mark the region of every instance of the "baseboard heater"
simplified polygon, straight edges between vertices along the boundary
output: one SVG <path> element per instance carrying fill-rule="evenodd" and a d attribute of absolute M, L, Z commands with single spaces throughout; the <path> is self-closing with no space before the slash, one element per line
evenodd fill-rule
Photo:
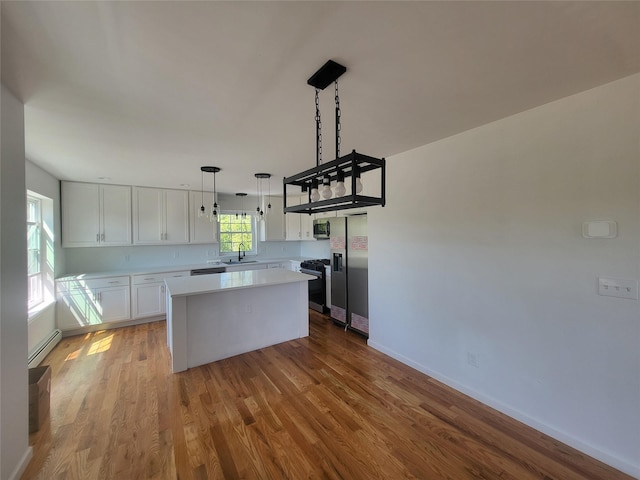
<path fill-rule="evenodd" d="M 40 344 L 28 358 L 28 367 L 30 368 L 38 366 L 42 361 L 52 350 L 60 341 L 62 337 L 61 331 L 59 329 L 55 329 L 47 339 Z"/>

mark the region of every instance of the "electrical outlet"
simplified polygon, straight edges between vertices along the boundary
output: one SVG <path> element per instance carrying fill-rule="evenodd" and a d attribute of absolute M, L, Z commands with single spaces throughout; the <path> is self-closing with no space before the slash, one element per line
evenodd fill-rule
<path fill-rule="evenodd" d="M 130 255 L 128 254 L 127 253 L 124 257 L 125 262 L 129 262 L 130 260 Z"/>
<path fill-rule="evenodd" d="M 173 258 L 175 259 L 179 258 L 179 252 L 177 251 L 176 250 L 173 254 Z"/>
<path fill-rule="evenodd" d="M 598 277 L 598 294 L 604 296 L 609 296 L 637 300 L 638 298 L 638 281 L 631 279 L 610 278 L 604 277 Z"/>

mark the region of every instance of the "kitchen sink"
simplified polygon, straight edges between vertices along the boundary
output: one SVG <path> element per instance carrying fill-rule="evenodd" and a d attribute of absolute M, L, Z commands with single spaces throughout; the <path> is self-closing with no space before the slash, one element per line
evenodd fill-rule
<path fill-rule="evenodd" d="M 240 260 L 242 261 L 234 260 L 227 260 L 229 261 L 221 262 L 227 265 L 236 265 L 240 264 L 257 263 L 257 261 L 255 260 Z"/>

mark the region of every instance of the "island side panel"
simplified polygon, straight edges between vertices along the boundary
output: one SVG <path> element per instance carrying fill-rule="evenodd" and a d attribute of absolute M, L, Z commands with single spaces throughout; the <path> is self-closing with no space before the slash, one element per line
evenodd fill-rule
<path fill-rule="evenodd" d="M 187 370 L 188 366 L 187 345 L 187 297 L 171 297 L 167 294 L 166 313 L 166 318 L 167 338 L 169 349 L 171 353 L 172 372 L 174 373 Z"/>
<path fill-rule="evenodd" d="M 308 318 L 308 292 L 307 281 L 196 295 L 187 297 L 187 321 L 188 367 L 193 367 L 290 340 L 307 336 L 309 331 Z"/>

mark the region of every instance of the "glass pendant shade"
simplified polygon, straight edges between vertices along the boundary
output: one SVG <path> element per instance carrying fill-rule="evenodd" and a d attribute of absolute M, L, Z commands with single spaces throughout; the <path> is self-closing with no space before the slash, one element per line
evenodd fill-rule
<path fill-rule="evenodd" d="M 326 200 L 331 198 L 333 193 L 330 186 L 330 179 L 327 175 L 323 178 L 323 182 L 322 193 L 321 191 L 322 198 Z"/>
<path fill-rule="evenodd" d="M 361 193 L 363 189 L 363 185 L 361 179 L 361 173 L 359 168 L 356 168 L 354 173 L 355 175 L 355 191 L 356 195 Z"/>
<path fill-rule="evenodd" d="M 344 183 L 344 174 L 342 170 L 338 170 L 337 173 L 336 180 L 337 178 L 336 186 L 334 190 L 334 195 L 336 198 L 344 196 L 346 192 L 346 189 Z"/>
<path fill-rule="evenodd" d="M 216 190 L 216 174 L 222 170 L 218 167 L 212 166 L 201 166 L 201 172 L 205 173 L 213 173 L 213 202 L 210 209 L 207 214 L 204 204 L 204 200 L 203 187 L 202 188 L 202 204 L 198 212 L 198 217 L 206 216 L 210 222 L 214 222 L 219 221 L 218 215 L 219 209 L 218 205 L 216 202 L 217 195 Z"/>
<path fill-rule="evenodd" d="M 312 183 L 312 186 L 310 194 L 310 198 L 311 202 L 315 202 L 319 201 L 320 197 L 320 194 L 318 188 L 318 181 L 314 179 Z"/>

